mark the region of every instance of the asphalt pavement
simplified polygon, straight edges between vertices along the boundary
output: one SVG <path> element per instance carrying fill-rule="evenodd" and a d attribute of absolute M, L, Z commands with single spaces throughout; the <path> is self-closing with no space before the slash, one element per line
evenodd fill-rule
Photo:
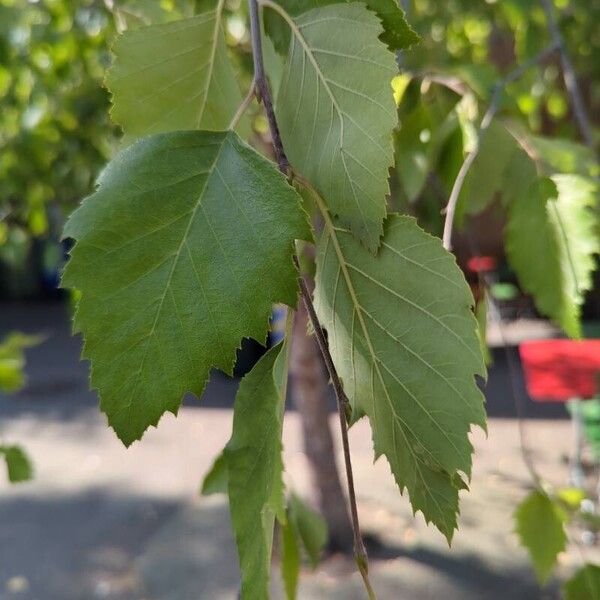
<path fill-rule="evenodd" d="M 169 415 L 128 450 L 121 445 L 98 409 L 95 394 L 88 389 L 86 363 L 79 361 L 80 341 L 70 335 L 68 311 L 62 305 L 0 305 L 0 335 L 12 329 L 45 333 L 47 340 L 28 354 L 28 387 L 14 396 L 0 398 L 0 439 L 5 443 L 19 443 L 26 447 L 35 465 L 34 481 L 11 487 L 0 477 L 0 600 L 215 600 L 236 598 L 239 576 L 226 503 L 221 497 L 200 498 L 198 485 L 231 432 L 231 408 L 238 381 L 215 372 L 201 401 L 187 398 L 177 418 Z M 460 529 L 450 550 L 441 535 L 412 514 L 406 498 L 399 495 L 384 459 L 373 465 L 370 432 L 365 423 L 359 422 L 350 433 L 362 525 L 369 543 L 372 577 L 379 599 L 529 599 L 558 597 L 558 578 L 540 590 L 524 552 L 516 545 L 510 513 L 531 486 L 519 450 L 519 435 L 504 352 L 497 348 L 486 394 L 490 416 L 488 436 L 478 430 L 471 436 L 477 452 L 470 492 L 463 494 Z M 527 397 L 519 371 L 515 385 L 528 417 L 525 432 L 537 465 L 547 479 L 559 486 L 567 481 L 566 459 L 571 447 L 570 423 L 562 406 L 533 404 Z M 299 599 L 361 599 L 365 597 L 351 559 L 340 555 L 329 557 L 314 571 L 303 568 Z M 286 484 L 310 501 L 312 491 L 296 413 L 291 409 L 286 415 L 284 433 Z M 560 557 L 559 579 L 576 568 L 582 558 L 574 547 Z M 276 564 L 272 585 L 274 598 L 283 598 Z M 584 550 L 598 559 L 596 548 Z"/>

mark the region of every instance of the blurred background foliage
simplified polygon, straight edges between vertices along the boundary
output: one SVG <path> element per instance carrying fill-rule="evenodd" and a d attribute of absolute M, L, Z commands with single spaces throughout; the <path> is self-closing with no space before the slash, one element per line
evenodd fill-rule
<path fill-rule="evenodd" d="M 59 268 L 65 256 L 57 237 L 65 218 L 76 203 L 90 192 L 98 172 L 118 147 L 120 132 L 109 120 L 109 94 L 101 83 L 110 60 L 110 43 L 117 32 L 186 16 L 215 4 L 210 0 L 0 0 L 0 296 L 21 297 L 55 292 Z M 401 122 L 396 136 L 397 166 L 391 176 L 393 208 L 415 215 L 426 229 L 440 235 L 443 223 L 442 211 L 465 155 L 474 145 L 476 127 L 490 100 L 495 84 L 517 66 L 538 53 L 552 41 L 540 0 L 402 0 L 409 21 L 422 40 L 397 56 L 402 72 L 393 82 Z M 528 173 L 515 154 L 515 138 L 536 156 L 536 169 L 546 175 L 571 172 L 597 183 L 598 167 L 592 152 L 580 143 L 561 75 L 559 59 L 553 55 L 506 87 L 500 111 L 468 179 L 459 204 L 458 224 L 473 229 L 480 252 L 504 256 L 502 192 Z M 584 95 L 584 101 L 597 129 L 600 112 L 600 0 L 554 0 L 554 7 Z M 245 1 L 227 0 L 227 38 L 243 81 L 250 83 L 252 71 Z M 266 126 L 254 106 L 254 143 L 264 141 Z M 275 79 L 280 60 L 268 41 L 265 50 L 271 76 Z M 459 260 L 473 253 L 459 233 L 454 244 Z M 524 169 L 521 173 L 507 168 L 511 161 Z"/>
<path fill-rule="evenodd" d="M 441 194 L 444 205 L 466 151 L 473 143 L 472 124 L 480 118 L 490 100 L 495 85 L 511 71 L 545 49 L 552 41 L 541 2 L 537 0 L 511 0 L 493 1 L 455 0 L 445 3 L 426 0 L 404 3 L 411 24 L 421 36 L 421 41 L 400 58 L 404 72 L 412 74 L 412 79 L 406 75 L 396 80 L 396 95 L 399 102 L 402 127 L 398 136 L 400 193 L 401 199 L 412 203 L 425 194 L 422 219 L 433 219 L 429 226 L 441 234 L 442 218 L 438 209 L 430 212 L 431 205 L 438 205 L 430 196 Z M 585 175 L 597 176 L 598 172 L 592 152 L 578 143 L 579 135 L 564 87 L 558 58 L 556 54 L 526 71 L 517 81 L 506 86 L 502 106 L 502 116 L 510 121 L 514 129 L 527 137 L 530 144 L 536 141 L 536 152 L 557 172 L 581 172 Z M 600 0 L 556 0 L 554 4 L 561 30 L 572 57 L 589 115 L 600 115 Z M 481 162 L 489 161 L 480 171 L 493 180 L 497 157 L 508 145 L 500 132 L 492 130 L 487 147 L 482 149 Z M 476 213 L 487 205 L 487 199 L 479 197 L 479 204 L 469 203 L 471 212 Z M 435 173 L 438 185 L 426 185 L 426 177 Z M 545 138 L 535 141 L 531 134 Z"/>
<path fill-rule="evenodd" d="M 37 292 L 39 273 L 47 273 L 49 288 L 54 282 L 56 265 L 61 259 L 56 239 L 65 216 L 90 189 L 96 176 L 113 151 L 117 138 L 108 116 L 109 96 L 101 84 L 105 68 L 109 63 L 108 43 L 114 33 L 113 18 L 104 5 L 89 0 L 29 2 L 25 0 L 1 0 L 0 5 L 0 189 L 0 258 L 3 264 L 3 285 L 12 296 Z M 49 238 L 55 243 L 44 243 Z"/>

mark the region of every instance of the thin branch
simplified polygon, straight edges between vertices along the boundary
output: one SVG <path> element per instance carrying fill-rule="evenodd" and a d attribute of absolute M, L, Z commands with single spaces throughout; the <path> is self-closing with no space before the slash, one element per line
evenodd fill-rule
<path fill-rule="evenodd" d="M 596 150 L 591 122 L 584 103 L 573 65 L 571 59 L 554 14 L 554 9 L 551 0 L 540 0 L 546 16 L 547 23 L 554 43 L 558 48 L 565 87 L 569 96 L 573 113 L 582 137 L 586 144 L 592 151 L 597 158 Z"/>
<path fill-rule="evenodd" d="M 262 46 L 260 20 L 258 9 L 258 4 L 256 0 L 248 0 L 251 26 L 251 37 L 254 66 L 254 78 L 258 99 L 263 103 L 268 122 L 277 163 L 281 171 L 287 176 L 289 168 L 289 162 L 285 153 L 274 111 L 268 81 L 265 73 Z"/>
<path fill-rule="evenodd" d="M 330 352 L 324 331 L 317 316 L 308 286 L 301 276 L 299 279 L 301 294 L 317 339 L 318 345 L 324 360 L 336 395 L 345 463 L 354 539 L 354 552 L 356 562 L 362 577 L 370 599 L 374 599 L 375 595 L 371 586 L 368 575 L 368 560 L 366 551 L 360 531 L 359 521 L 347 429 L 346 412 L 348 405 L 348 400 Z M 248 0 L 251 28 L 251 34 L 254 64 L 254 72 L 256 88 L 263 104 L 269 125 L 274 151 L 279 168 L 285 175 L 289 175 L 289 163 L 284 149 L 276 119 L 268 83 L 265 72 L 262 52 L 260 18 L 257 0 Z"/>
<path fill-rule="evenodd" d="M 253 80 L 247 93 L 247 94 L 238 108 L 229 125 L 228 129 L 232 130 L 236 128 L 241 118 L 249 106 L 256 95 L 256 85 L 255 80 Z"/>
<path fill-rule="evenodd" d="M 495 85 L 490 103 L 481 121 L 477 135 L 475 146 L 465 159 L 454 182 L 445 211 L 445 220 L 443 234 L 443 247 L 450 251 L 454 219 L 458 202 L 466 177 L 478 154 L 483 140 L 491 123 L 500 107 L 500 103 L 506 86 L 520 78 L 529 68 L 540 63 L 557 50 L 558 46 L 555 42 L 527 61 L 516 68 Z"/>
<path fill-rule="evenodd" d="M 405 69 L 404 72 L 409 77 L 421 80 L 424 83 L 431 82 L 447 88 L 460 96 L 466 95 L 471 90 L 464 80 L 457 76 L 438 73 L 431 71 L 409 71 Z"/>
<path fill-rule="evenodd" d="M 346 417 L 349 402 L 331 356 L 326 338 L 317 316 L 306 282 L 300 277 L 301 294 L 314 330 L 318 345 L 325 362 L 328 371 L 336 394 L 345 465 L 354 537 L 354 548 L 355 560 L 362 577 L 370 599 L 374 599 L 375 595 L 370 583 L 368 575 L 368 559 L 366 550 L 361 536 L 355 491 Z"/>

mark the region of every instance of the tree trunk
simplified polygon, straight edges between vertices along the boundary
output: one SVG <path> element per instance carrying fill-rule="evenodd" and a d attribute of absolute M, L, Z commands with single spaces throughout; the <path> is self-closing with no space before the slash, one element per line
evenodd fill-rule
<path fill-rule="evenodd" d="M 312 472 L 313 484 L 317 494 L 319 508 L 328 525 L 330 550 L 349 552 L 353 545 L 352 531 L 345 497 L 336 465 L 333 440 L 329 425 L 328 396 L 328 383 L 316 340 L 307 334 L 308 315 L 301 300 L 295 317 L 290 367 L 293 400 L 302 422 L 305 450 Z"/>

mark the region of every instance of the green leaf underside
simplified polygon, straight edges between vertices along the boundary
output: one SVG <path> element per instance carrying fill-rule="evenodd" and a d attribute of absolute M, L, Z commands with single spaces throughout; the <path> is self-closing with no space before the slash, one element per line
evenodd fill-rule
<path fill-rule="evenodd" d="M 327 526 L 322 516 L 313 510 L 307 505 L 295 494 L 291 494 L 288 505 L 288 519 L 291 520 L 300 539 L 313 569 L 318 566 L 322 552 L 328 539 Z"/>
<path fill-rule="evenodd" d="M 501 192 L 507 179 L 506 175 L 507 169 L 515 155 L 519 155 L 517 144 L 514 138 L 508 131 L 504 125 L 498 122 L 492 122 L 481 141 L 479 150 L 471 168 L 468 173 L 463 186 L 459 201 L 461 214 L 476 214 L 488 207 L 495 198 L 497 193 Z M 525 165 L 529 160 L 525 159 Z"/>
<path fill-rule="evenodd" d="M 325 231 L 318 243 L 317 274 L 315 295 L 318 315 L 327 329 L 333 357 L 352 405 L 354 414 L 367 414 L 371 423 L 376 457 L 385 454 L 401 491 L 407 488 L 414 511 L 421 511 L 428 522 L 432 521 L 450 540 L 456 527 L 458 508 L 458 488 L 464 487 L 459 474 L 470 476 L 472 447 L 467 435 L 473 423 L 485 427 L 484 399 L 476 384 L 474 375 L 486 375 L 477 334 L 477 324 L 471 309 L 473 297 L 452 255 L 444 251 L 439 240 L 423 232 L 412 218 L 392 214 L 386 222 L 384 238 L 377 258 L 366 252 L 347 231 L 326 219 Z"/>
<path fill-rule="evenodd" d="M 287 600 L 295 600 L 297 589 L 298 579 L 301 563 L 301 545 L 313 569 L 317 567 L 320 561 L 322 552 L 328 540 L 327 526 L 322 516 L 310 508 L 296 494 L 291 494 L 288 503 L 285 523 L 281 524 L 281 571 Z"/>
<path fill-rule="evenodd" d="M 216 458 L 207 474 L 205 476 L 202 483 L 200 493 L 205 496 L 216 494 L 227 493 L 228 487 L 228 473 L 227 464 L 223 451 Z"/>
<path fill-rule="evenodd" d="M 567 581 L 564 587 L 565 596 L 565 600 L 600 600 L 600 567 L 593 564 L 587 564 L 577 571 L 572 578 Z"/>
<path fill-rule="evenodd" d="M 0 454 L 3 455 L 6 464 L 8 480 L 12 483 L 20 483 L 32 479 L 33 475 L 33 468 L 27 455 L 21 446 L 0 446 Z"/>
<path fill-rule="evenodd" d="M 228 474 L 228 488 L 231 517 L 237 545 L 242 576 L 241 593 L 243 600 L 263 600 L 269 597 L 268 591 L 274 523 L 276 515 L 279 521 L 285 522 L 285 510 L 281 437 L 287 375 L 287 345 L 283 343 L 269 350 L 242 381 L 235 402 L 232 436 L 225 450 Z"/>
<path fill-rule="evenodd" d="M 397 0 L 366 0 L 366 4 L 369 9 L 377 14 L 384 29 L 379 38 L 392 51 L 405 49 L 419 41 L 419 37 L 410 27 L 405 18 L 404 12 L 398 4 Z M 271 11 L 265 11 L 265 27 L 278 52 L 283 53 L 287 51 L 290 38 L 289 29 L 277 14 Z M 278 4 L 292 16 L 296 16 L 315 8 L 341 3 L 353 0 L 278 0 Z"/>
<path fill-rule="evenodd" d="M 283 141 L 292 166 L 316 187 L 333 213 L 373 252 L 377 249 L 386 212 L 386 195 L 389 191 L 388 170 L 393 162 L 392 132 L 398 121 L 390 82 L 397 70 L 393 56 L 378 39 L 382 28 L 377 17 L 360 4 L 339 4 L 312 10 L 294 18 L 291 43 L 277 100 L 277 116 Z"/>
<path fill-rule="evenodd" d="M 506 249 L 510 263 L 515 270 L 523 288 L 533 296 L 538 309 L 557 323 L 570 337 L 581 337 L 580 313 L 585 293 L 592 287 L 592 274 L 595 268 L 595 254 L 600 253 L 600 241 L 597 235 L 598 215 L 592 210 L 597 202 L 597 187 L 592 179 L 576 175 L 556 175 L 549 179 L 540 179 L 531 184 L 526 193 L 514 198 L 509 207 L 509 217 L 506 229 Z"/>
<path fill-rule="evenodd" d="M 234 132 L 173 132 L 144 138 L 119 154 L 100 176 L 97 189 L 68 220 L 64 234 L 77 240 L 63 277 L 63 285 L 81 290 L 81 298 L 75 318 L 75 329 L 85 334 L 83 357 L 92 361 L 91 383 L 100 393 L 101 408 L 125 445 L 141 437 L 146 427 L 156 424 L 165 411 L 177 412 L 183 393 L 201 394 L 213 366 L 230 373 L 241 338 L 265 339 L 272 304 L 278 301 L 295 307 L 297 299 L 297 273 L 292 261 L 294 239 L 311 239 L 299 197 L 272 164 L 242 142 Z"/>
<path fill-rule="evenodd" d="M 565 549 L 567 540 L 564 528 L 565 516 L 560 508 L 545 493 L 538 491 L 533 491 L 520 503 L 515 512 L 515 530 L 522 544 L 528 551 L 538 578 L 541 583 L 546 582 L 551 574 L 556 562 L 558 554 Z"/>
<path fill-rule="evenodd" d="M 294 522 L 292 521 L 288 511 L 286 522 L 280 526 L 281 533 L 280 537 L 281 549 L 281 573 L 287 600 L 295 600 L 297 590 L 301 561 L 299 543 L 299 535 Z"/>
<path fill-rule="evenodd" d="M 188 19 L 128 31 L 117 39 L 113 48 L 115 59 L 107 74 L 106 83 L 113 96 L 112 118 L 123 127 L 129 139 L 160 132 L 187 129 L 223 130 L 227 128 L 242 99 L 234 70 L 229 60 L 221 22 L 223 2 L 219 1 L 215 9 Z"/>

